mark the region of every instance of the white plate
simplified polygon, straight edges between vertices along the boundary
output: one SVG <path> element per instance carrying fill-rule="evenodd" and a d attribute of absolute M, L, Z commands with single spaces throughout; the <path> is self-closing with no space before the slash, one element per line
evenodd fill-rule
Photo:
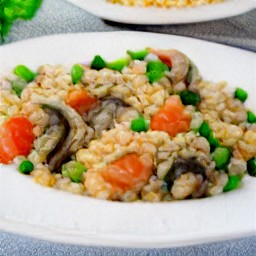
<path fill-rule="evenodd" d="M 0 195 L 1 209 L 0 213 L 2 230 L 9 231 L 44 239 L 69 243 L 91 245 L 106 245 L 128 247 L 168 247 L 202 243 L 253 235 L 256 231 L 255 223 L 256 213 L 255 205 L 256 191 L 256 178 L 246 177 L 241 188 L 235 191 L 210 198 L 167 203 L 123 203 L 102 201 L 44 187 L 34 183 L 29 176 L 21 175 L 11 166 L 2 166 L 0 168 L 1 191 Z M 221 45 L 188 38 L 148 33 L 124 32 L 108 32 L 104 33 L 69 34 L 44 37 L 7 45 L 0 48 L 0 56 L 3 61 L 0 68 L 4 73 L 11 70 L 15 65 L 22 63 L 34 69 L 40 64 L 49 63 L 54 64 L 61 63 L 69 65 L 73 63 L 89 61 L 95 54 L 100 54 L 108 60 L 113 60 L 124 55 L 127 49 L 141 49 L 148 46 L 163 48 L 176 48 L 187 54 L 198 66 L 204 78 L 215 81 L 226 80 L 233 86 L 241 86 L 248 90 L 251 95 L 255 95 L 255 57 L 253 53 Z M 255 101 L 250 97 L 248 103 L 250 107 L 256 110 Z"/>
<path fill-rule="evenodd" d="M 129 7 L 116 4 L 107 3 L 106 0 L 67 0 L 70 2 L 95 15 L 107 20 L 124 23 L 135 24 L 174 24 L 198 22 L 220 19 L 237 15 L 244 13 L 256 7 L 254 0 L 226 0 L 225 2 L 217 4 L 185 8 L 172 8 L 168 9 L 152 7 L 145 8 L 141 7 Z"/>

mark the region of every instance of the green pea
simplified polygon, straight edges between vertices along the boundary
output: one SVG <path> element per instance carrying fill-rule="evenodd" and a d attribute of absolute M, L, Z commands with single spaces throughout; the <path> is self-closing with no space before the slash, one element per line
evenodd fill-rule
<path fill-rule="evenodd" d="M 91 63 L 91 68 L 97 70 L 103 69 L 103 68 L 107 67 L 107 63 L 105 61 L 100 55 L 96 55 Z"/>
<path fill-rule="evenodd" d="M 199 104 L 201 101 L 201 96 L 198 94 L 194 92 L 187 90 L 185 90 L 181 92 L 180 95 L 181 100 L 184 105 L 191 105 L 195 106 Z"/>
<path fill-rule="evenodd" d="M 215 148 L 220 146 L 220 141 L 216 138 L 215 138 L 213 130 L 212 132 L 211 130 L 210 134 L 207 139 L 211 147 L 211 151 L 213 151 Z"/>
<path fill-rule="evenodd" d="M 34 170 L 34 166 L 32 162 L 28 160 L 23 160 L 20 164 L 18 169 L 19 169 L 20 172 L 24 174 L 29 174 Z"/>
<path fill-rule="evenodd" d="M 256 176 L 256 158 L 253 158 L 247 161 L 247 170 L 249 175 L 252 176 Z"/>
<path fill-rule="evenodd" d="M 81 163 L 75 161 L 71 161 L 63 165 L 62 166 L 62 174 L 64 177 L 68 177 L 72 180 L 71 181 L 78 183 L 83 181 L 82 180 L 83 173 L 87 171 L 87 168 Z"/>
<path fill-rule="evenodd" d="M 71 76 L 73 84 L 77 84 L 82 78 L 84 71 L 84 70 L 80 64 L 76 64 L 72 66 L 71 71 Z"/>
<path fill-rule="evenodd" d="M 216 168 L 219 169 L 225 169 L 227 166 L 230 160 L 231 156 L 230 150 L 228 148 L 224 147 L 217 147 L 212 154 L 212 157 L 216 164 Z"/>
<path fill-rule="evenodd" d="M 116 70 L 121 72 L 124 67 L 127 66 L 128 66 L 129 62 L 130 61 L 126 58 L 122 58 L 117 60 L 116 60 L 107 64 L 107 67 L 113 70 Z"/>
<path fill-rule="evenodd" d="M 200 135 L 206 138 L 208 138 L 211 132 L 211 129 L 208 123 L 204 121 L 200 127 L 199 130 Z"/>
<path fill-rule="evenodd" d="M 138 119 L 134 119 L 132 120 L 130 129 L 133 131 L 138 132 L 147 131 L 149 128 L 149 121 L 144 119 L 145 118 L 136 118 Z"/>
<path fill-rule="evenodd" d="M 130 59 L 137 60 L 135 59 L 140 60 L 144 60 L 144 59 L 148 54 L 149 52 L 148 51 L 144 49 L 145 50 L 137 51 L 133 51 L 127 50 L 127 54 L 132 58 Z"/>
<path fill-rule="evenodd" d="M 229 176 L 228 181 L 226 185 L 223 189 L 224 192 L 227 192 L 235 189 L 239 187 L 241 182 L 241 177 L 239 176 L 235 176 L 235 175 L 233 176 Z"/>
<path fill-rule="evenodd" d="M 256 123 L 256 116 L 252 111 L 248 111 L 247 114 L 247 122 L 253 124 L 251 123 Z"/>
<path fill-rule="evenodd" d="M 162 62 L 158 60 L 156 61 L 149 61 L 147 64 L 146 70 L 146 74 L 148 78 L 150 83 L 151 83 L 155 82 L 159 80 L 164 76 L 166 71 L 169 71 L 169 69 L 167 65 Z"/>
<path fill-rule="evenodd" d="M 34 80 L 36 76 L 36 74 L 27 67 L 23 65 L 19 65 L 14 68 L 14 74 L 15 74 L 21 78 L 28 82 L 30 82 Z"/>
<path fill-rule="evenodd" d="M 12 90 L 16 93 L 18 97 L 21 97 L 21 94 L 23 90 L 24 90 L 27 85 L 27 82 L 24 80 L 23 80 L 19 79 L 21 80 L 16 80 L 12 81 Z"/>
<path fill-rule="evenodd" d="M 241 88 L 237 88 L 235 91 L 234 97 L 238 99 L 243 102 L 245 102 L 248 97 L 248 93 L 243 89 Z"/>

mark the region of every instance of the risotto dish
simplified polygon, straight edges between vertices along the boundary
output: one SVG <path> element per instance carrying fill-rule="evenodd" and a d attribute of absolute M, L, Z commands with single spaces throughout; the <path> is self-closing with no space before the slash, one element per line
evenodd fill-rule
<path fill-rule="evenodd" d="M 175 7 L 181 8 L 179 7 L 190 7 L 202 5 L 218 3 L 225 1 L 223 0 L 108 0 L 106 1 L 115 4 L 119 4 L 128 6 L 132 6 L 151 7 L 151 6 L 158 7 L 162 7 L 166 8 Z"/>
<path fill-rule="evenodd" d="M 161 49 L 148 48 L 138 51 L 128 50 L 125 57 L 115 60 L 106 60 L 103 56 L 97 55 L 87 64 L 77 63 L 70 67 L 62 65 L 42 65 L 35 71 L 22 64 L 15 67 L 11 73 L 1 77 L 0 89 L 0 165 L 14 164 L 22 175 L 29 175 L 37 184 L 96 198 L 117 201 L 146 201 L 153 202 L 192 199 L 212 196 L 239 188 L 245 175 L 256 176 L 256 117 L 252 110 L 247 109 L 244 104 L 249 95 L 244 89 L 228 87 L 225 82 L 210 82 L 203 79 L 195 63 L 183 53 L 174 49 Z"/>

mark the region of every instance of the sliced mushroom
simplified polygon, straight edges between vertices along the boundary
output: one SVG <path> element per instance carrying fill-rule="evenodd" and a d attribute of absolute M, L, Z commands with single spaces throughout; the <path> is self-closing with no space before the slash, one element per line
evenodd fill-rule
<path fill-rule="evenodd" d="M 67 129 L 69 130 L 66 138 L 62 138 L 62 140 L 58 145 L 51 153 L 50 157 L 47 157 L 48 168 L 52 171 L 56 171 L 67 158 L 72 154 L 78 150 L 82 148 L 85 142 L 92 138 L 91 128 L 87 126 L 78 113 L 72 108 L 68 106 L 58 99 L 53 97 L 48 98 L 38 95 L 34 95 L 30 98 L 32 103 L 44 105 L 57 111 L 65 118 L 68 123 L 69 128 Z"/>
<path fill-rule="evenodd" d="M 193 193 L 192 192 L 192 196 L 191 194 L 192 198 L 200 198 L 204 196 L 207 190 L 208 186 L 208 180 L 206 179 L 207 180 L 203 180 L 200 185 L 199 189 L 197 190 Z"/>
<path fill-rule="evenodd" d="M 199 71 L 196 65 L 189 59 L 189 66 L 190 64 L 189 70 L 187 76 L 187 82 L 189 83 L 189 87 L 191 87 L 190 89 L 194 90 L 193 89 L 194 85 L 196 85 L 201 81 L 201 77 L 199 73 Z"/>
<path fill-rule="evenodd" d="M 139 112 L 135 109 L 132 107 L 127 107 L 123 108 L 120 108 L 118 112 L 117 111 L 116 122 L 119 123 L 126 122 L 130 122 L 134 119 L 138 118 L 139 114 Z"/>
<path fill-rule="evenodd" d="M 180 81 L 185 79 L 188 73 L 189 67 L 189 59 L 182 53 L 174 49 L 165 50 L 161 50 L 150 48 L 149 47 L 149 52 L 154 54 L 158 56 L 163 62 L 168 63 L 171 65 L 171 70 L 168 76 L 173 84 L 175 84 L 179 82 Z"/>
<path fill-rule="evenodd" d="M 201 174 L 204 178 L 205 176 L 205 174 L 206 168 L 200 164 L 198 160 L 195 157 L 186 159 L 179 157 L 173 163 L 171 168 L 164 178 L 164 180 L 167 184 L 169 190 L 171 188 L 175 180 L 181 176 L 183 174 L 191 172 L 192 173 L 197 174 Z"/>
<path fill-rule="evenodd" d="M 202 182 L 203 180 L 202 176 L 200 174 L 196 174 L 192 172 L 186 172 L 181 175 L 176 179 L 175 180 L 171 189 L 171 194 L 173 199 L 178 200 L 182 200 L 188 198 L 189 198 L 199 190 Z"/>
<path fill-rule="evenodd" d="M 34 143 L 35 150 L 37 154 L 38 158 L 42 162 L 46 161 L 47 157 L 49 157 L 49 154 L 54 150 L 61 140 L 61 138 L 66 137 L 65 134 L 69 130 L 69 126 L 66 120 L 56 111 L 50 108 L 45 107 L 44 110 L 49 116 L 49 120 L 48 127 L 43 135 L 36 139 Z"/>
<path fill-rule="evenodd" d="M 95 137 L 97 138 L 101 137 L 102 131 L 105 130 L 113 128 L 114 126 L 115 119 L 122 119 L 121 116 L 124 112 L 125 111 L 127 116 L 127 111 L 133 111 L 134 113 L 134 109 L 130 107 L 120 99 L 113 97 L 106 97 L 101 99 L 100 105 L 96 108 L 90 111 L 85 118 L 85 121 L 88 122 L 89 126 L 93 128 L 95 131 Z"/>

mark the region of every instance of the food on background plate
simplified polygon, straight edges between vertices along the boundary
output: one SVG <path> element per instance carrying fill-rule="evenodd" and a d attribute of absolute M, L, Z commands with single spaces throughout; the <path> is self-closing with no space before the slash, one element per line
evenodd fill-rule
<path fill-rule="evenodd" d="M 243 88 L 232 89 L 224 82 L 213 83 L 202 79 L 196 66 L 184 53 L 174 49 L 159 49 L 147 48 L 139 51 L 127 50 L 127 56 L 113 61 L 106 61 L 103 56 L 96 55 L 89 64 L 74 64 L 71 68 L 60 65 L 43 65 L 35 72 L 23 65 L 14 66 L 12 74 L 5 76 L 1 82 L 0 101 L 0 164 L 15 164 L 19 172 L 25 175 L 30 175 L 38 184 L 97 198 L 118 201 L 148 201 L 153 202 L 179 200 L 207 197 L 240 188 L 244 175 L 256 176 L 256 115 L 243 104 L 249 95 Z"/>
<path fill-rule="evenodd" d="M 107 2 L 114 4 L 119 4 L 127 6 L 131 6 L 150 7 L 152 6 L 157 7 L 162 7 L 166 8 L 177 7 L 179 8 L 184 7 L 190 7 L 202 5 L 218 3 L 225 1 L 223 0 L 107 0 Z"/>

